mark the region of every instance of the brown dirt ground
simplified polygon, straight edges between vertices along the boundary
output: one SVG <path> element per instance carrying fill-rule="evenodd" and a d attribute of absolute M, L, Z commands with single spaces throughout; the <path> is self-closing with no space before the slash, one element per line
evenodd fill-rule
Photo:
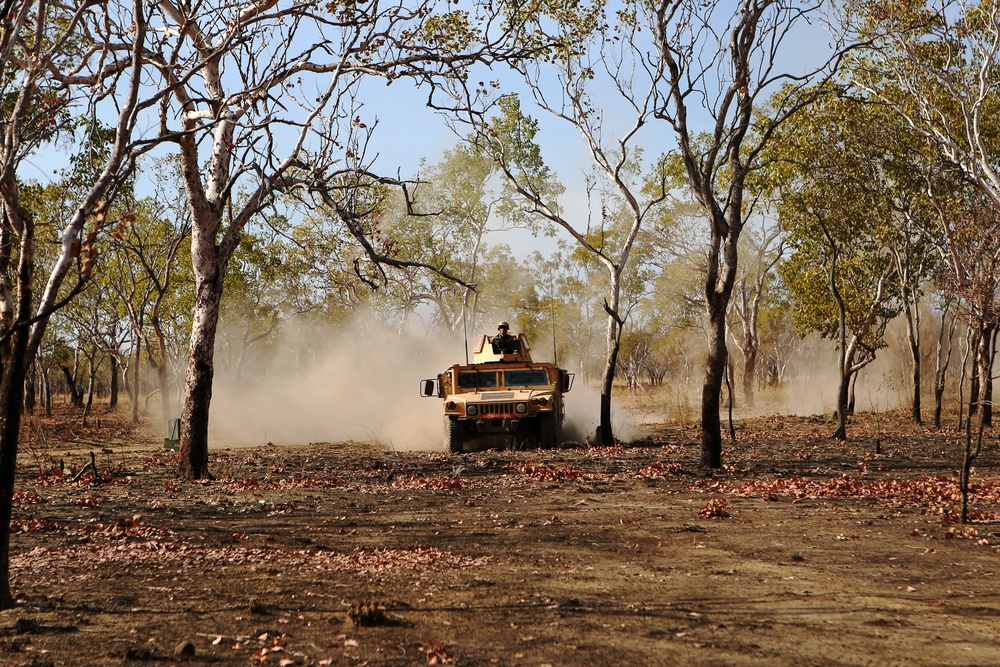
<path fill-rule="evenodd" d="M 21 449 L 11 564 L 18 606 L 0 614 L 0 665 L 423 665 L 1000 665 L 1000 492 L 995 437 L 977 472 L 976 523 L 955 524 L 954 476 L 961 440 L 957 433 L 910 426 L 897 417 L 860 415 L 845 445 L 827 438 L 832 426 L 820 418 L 775 417 L 741 422 L 737 444 L 726 443 L 726 468 L 710 476 L 700 466 L 697 428 L 655 423 L 648 439 L 615 448 L 568 447 L 545 451 L 487 451 L 463 455 L 385 451 L 369 444 L 341 443 L 212 452 L 213 482 L 193 483 L 174 479 L 175 456 L 155 440 L 106 415 L 86 429 L 64 415 L 29 423 L 30 444 Z M 94 451 L 102 482 L 89 473 L 70 481 L 89 459 Z"/>

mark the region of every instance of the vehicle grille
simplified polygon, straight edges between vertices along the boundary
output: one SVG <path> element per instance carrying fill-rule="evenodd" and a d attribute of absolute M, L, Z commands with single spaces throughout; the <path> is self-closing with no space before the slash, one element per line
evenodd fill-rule
<path fill-rule="evenodd" d="M 479 415 L 483 418 L 490 418 L 511 417 L 515 417 L 515 403 L 502 402 L 504 403 L 479 403 Z"/>

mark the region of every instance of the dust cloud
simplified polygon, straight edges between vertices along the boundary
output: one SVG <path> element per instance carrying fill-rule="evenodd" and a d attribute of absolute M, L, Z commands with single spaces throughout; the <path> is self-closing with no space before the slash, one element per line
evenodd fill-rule
<path fill-rule="evenodd" d="M 742 362 L 736 349 L 731 349 L 738 362 L 734 384 L 736 402 L 735 413 L 739 418 L 779 415 L 813 416 L 818 415 L 832 416 L 836 410 L 839 381 L 839 356 L 835 343 L 811 334 L 800 342 L 781 385 L 756 389 L 754 405 L 747 405 L 742 394 Z M 856 410 L 860 412 L 883 413 L 903 407 L 908 399 L 907 361 L 893 347 L 879 350 L 875 361 L 860 371 L 855 388 Z M 727 398 L 724 389 L 722 402 L 725 406 Z"/>
<path fill-rule="evenodd" d="M 839 356 L 834 342 L 810 335 L 803 343 L 781 387 L 761 392 L 754 411 L 758 414 L 810 415 L 831 415 L 835 412 L 839 382 Z M 862 412 L 881 413 L 897 409 L 906 403 L 905 383 L 899 370 L 906 364 L 892 348 L 879 350 L 875 361 L 861 370 L 855 386 L 856 410 Z"/>
<path fill-rule="evenodd" d="M 349 441 L 376 442 L 397 450 L 443 450 L 441 407 L 437 398 L 422 398 L 419 394 L 419 380 L 434 377 L 450 365 L 464 360 L 461 340 L 429 339 L 401 336 L 361 323 L 327 337 L 324 350 L 309 350 L 309 364 L 271 363 L 264 378 L 257 376 L 244 383 L 232 382 L 218 374 L 211 408 L 210 443 L 213 448 Z M 296 345 L 293 341 L 284 341 L 282 347 L 290 350 Z"/>
<path fill-rule="evenodd" d="M 598 388 L 581 382 L 578 374 L 570 393 L 565 396 L 566 418 L 562 434 L 562 440 L 569 442 L 593 444 L 597 442 L 596 434 L 600 421 L 600 392 Z M 616 407 L 616 399 L 617 394 L 613 394 L 612 407 L 612 427 L 616 440 L 628 442 L 642 437 L 643 433 L 626 413 Z M 624 390 L 616 386 L 616 392 Z"/>

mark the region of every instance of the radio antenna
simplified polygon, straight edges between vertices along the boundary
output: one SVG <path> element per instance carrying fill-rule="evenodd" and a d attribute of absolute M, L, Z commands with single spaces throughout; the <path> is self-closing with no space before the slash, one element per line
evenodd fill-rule
<path fill-rule="evenodd" d="M 558 366 L 557 350 L 556 343 L 556 328 L 554 306 L 555 299 L 553 297 L 550 301 L 550 309 L 552 324 L 552 334 L 553 356 L 553 364 Z"/>
<path fill-rule="evenodd" d="M 468 324 L 467 320 L 468 310 L 467 305 L 463 303 L 463 314 L 462 318 L 465 355 L 465 365 L 468 366 L 469 362 L 468 330 Z"/>

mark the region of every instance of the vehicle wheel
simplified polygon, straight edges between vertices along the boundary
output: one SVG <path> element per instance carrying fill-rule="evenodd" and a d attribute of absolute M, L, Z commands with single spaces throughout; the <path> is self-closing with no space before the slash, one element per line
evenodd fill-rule
<path fill-rule="evenodd" d="M 450 417 L 445 417 L 445 422 L 444 426 L 445 432 L 445 441 L 449 452 L 456 453 L 460 453 L 463 451 L 464 437 L 464 427 L 458 419 Z"/>
<path fill-rule="evenodd" d="M 542 448 L 554 448 L 558 443 L 558 425 L 555 412 L 539 415 L 539 443 Z"/>

